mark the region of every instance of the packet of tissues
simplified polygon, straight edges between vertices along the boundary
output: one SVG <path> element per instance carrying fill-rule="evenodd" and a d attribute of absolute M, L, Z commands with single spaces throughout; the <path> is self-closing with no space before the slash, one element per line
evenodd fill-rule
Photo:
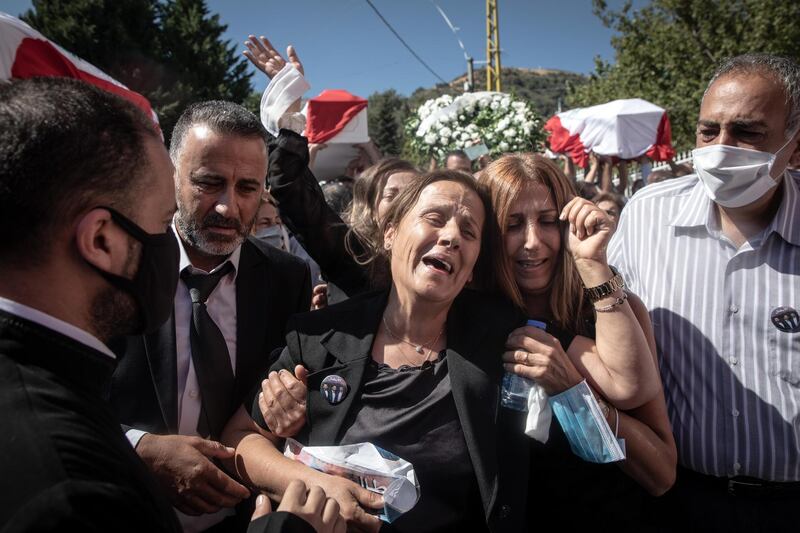
<path fill-rule="evenodd" d="M 305 446 L 290 437 L 286 442 L 284 452 L 285 456 L 321 472 L 346 478 L 371 491 L 381 494 L 384 499 L 384 509 L 378 515 L 381 520 L 390 523 L 414 507 L 419 498 L 420 492 L 419 484 L 412 464 L 393 454 L 370 443 L 361 443 L 338 446 Z"/>

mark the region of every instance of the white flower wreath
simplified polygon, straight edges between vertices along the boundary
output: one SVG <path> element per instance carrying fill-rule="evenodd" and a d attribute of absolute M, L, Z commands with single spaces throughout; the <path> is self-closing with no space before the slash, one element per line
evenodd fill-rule
<path fill-rule="evenodd" d="M 405 127 L 412 151 L 421 159 L 433 156 L 439 159 L 449 151 L 484 143 L 494 156 L 507 152 L 530 151 L 542 151 L 545 134 L 541 128 L 542 120 L 526 101 L 516 100 L 508 94 L 496 92 L 465 93 L 455 98 L 448 95 L 425 101 L 407 121 Z"/>

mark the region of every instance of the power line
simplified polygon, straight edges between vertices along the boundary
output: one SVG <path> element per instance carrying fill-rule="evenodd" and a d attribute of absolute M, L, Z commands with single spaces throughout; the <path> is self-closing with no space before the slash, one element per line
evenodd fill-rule
<path fill-rule="evenodd" d="M 439 12 L 442 17 L 448 26 L 451 30 L 458 42 L 464 54 L 464 58 L 469 61 L 470 57 L 465 48 L 464 44 L 458 36 L 457 32 L 460 28 L 455 27 L 445 13 L 441 7 L 433 0 L 431 2 Z"/>
<path fill-rule="evenodd" d="M 436 73 L 406 42 L 391 25 L 383 16 L 374 5 L 371 0 L 365 0 L 370 7 L 374 10 L 377 15 L 381 20 L 407 49 L 426 69 L 443 83 L 449 83 Z"/>

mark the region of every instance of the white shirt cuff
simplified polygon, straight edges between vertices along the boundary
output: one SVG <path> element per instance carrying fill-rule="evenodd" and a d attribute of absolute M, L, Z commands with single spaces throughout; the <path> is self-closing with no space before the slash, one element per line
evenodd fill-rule
<path fill-rule="evenodd" d="M 280 127 L 279 122 L 285 111 L 311 87 L 304 77 L 292 64 L 287 62 L 281 71 L 272 79 L 262 95 L 260 107 L 260 115 L 261 121 L 267 131 L 274 136 L 278 135 Z"/>
<path fill-rule="evenodd" d="M 142 430 L 134 429 L 130 429 L 125 433 L 126 437 L 129 441 L 132 447 L 135 449 L 139 442 L 142 437 L 148 433 Z"/>

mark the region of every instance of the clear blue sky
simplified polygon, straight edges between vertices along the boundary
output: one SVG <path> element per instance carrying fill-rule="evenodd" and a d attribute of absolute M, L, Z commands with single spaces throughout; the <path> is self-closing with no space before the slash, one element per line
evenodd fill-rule
<path fill-rule="evenodd" d="M 241 45 L 248 34 L 265 35 L 283 52 L 288 43 L 295 46 L 306 67 L 307 76 L 312 86 L 311 95 L 328 88 L 340 88 L 365 97 L 374 92 L 393 88 L 403 94 L 409 94 L 417 88 L 433 86 L 438 80 L 415 60 L 363 0 L 207 0 L 210 11 L 220 14 L 221 21 L 229 26 L 226 37 Z M 499 0 L 500 38 L 503 66 L 552 68 L 584 73 L 592 72 L 596 55 L 613 61 L 612 34 L 592 13 L 591 0 Z M 465 72 L 466 66 L 461 49 L 431 0 L 371 0 L 387 20 L 435 72 L 448 81 Z M 477 60 L 485 60 L 485 0 L 435 0 L 459 29 L 459 35 L 469 53 Z M 30 0 L 0 0 L 0 9 L 16 16 L 31 6 Z M 253 80 L 254 87 L 261 91 L 267 84 L 260 72 Z M 607 0 L 610 7 L 618 7 L 623 0 Z M 634 6 L 646 5 L 648 0 L 635 0 Z"/>

